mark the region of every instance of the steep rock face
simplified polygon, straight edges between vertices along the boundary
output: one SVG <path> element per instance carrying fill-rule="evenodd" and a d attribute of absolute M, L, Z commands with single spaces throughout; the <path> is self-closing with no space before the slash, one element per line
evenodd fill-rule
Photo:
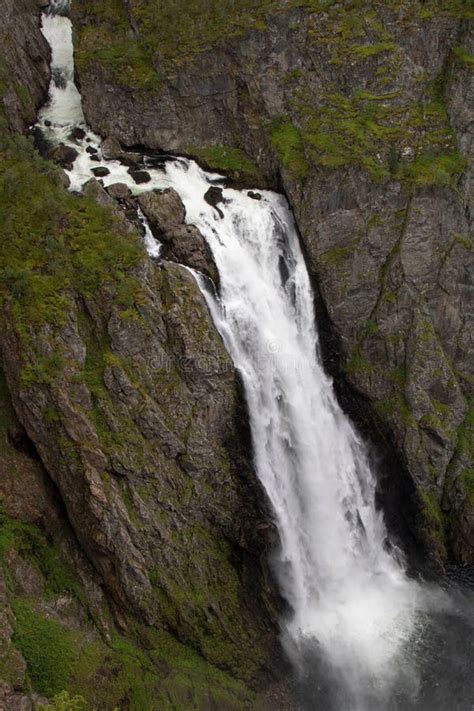
<path fill-rule="evenodd" d="M 88 200 L 64 195 L 54 176 L 27 176 L 36 200 L 29 198 L 17 164 L 12 158 L 4 163 L 3 187 L 16 175 L 16 183 L 4 229 L 10 245 L 1 255 L 7 276 L 4 283 L 1 349 L 3 365 L 16 413 L 60 493 L 77 538 L 116 603 L 147 624 L 172 629 L 180 639 L 198 648 L 206 658 L 251 682 L 260 676 L 276 633 L 265 608 L 264 580 L 259 558 L 266 541 L 258 531 L 265 514 L 259 507 L 260 493 L 241 444 L 239 392 L 235 372 L 193 277 L 183 267 L 164 262 L 158 266 L 145 255 L 140 236 L 125 220 Z M 29 205 L 31 230 L 26 239 L 24 206 Z M 38 275 L 21 271 L 34 258 Z M 51 242 L 50 234 L 66 233 L 66 241 Z M 50 214 L 50 200 L 56 201 L 55 215 Z"/>
<path fill-rule="evenodd" d="M 472 240 L 468 202 L 471 183 L 473 82 L 469 8 L 462 2 L 379 2 L 341 8 L 338 4 L 313 2 L 237 3 L 223 15 L 215 3 L 197 4 L 191 22 L 175 3 L 114 3 L 114 11 L 97 10 L 89 0 L 77 0 L 73 5 L 78 70 L 87 118 L 98 132 L 115 135 L 123 142 L 192 153 L 206 164 L 231 171 L 251 156 L 269 184 L 281 183 L 290 199 L 307 253 L 310 271 L 318 285 L 345 378 L 363 398 L 363 417 L 383 432 L 398 452 L 400 464 L 414 483 L 421 517 L 416 527 L 438 563 L 450 556 L 464 562 L 473 561 L 472 414 Z M 130 61 L 125 65 L 98 48 L 97 37 L 114 37 Z"/>
<path fill-rule="evenodd" d="M 244 685 L 207 663 L 189 647 L 181 644 L 166 630 L 144 624 L 115 603 L 108 592 L 101 577 L 88 560 L 75 537 L 59 495 L 13 410 L 2 370 L 0 373 L 0 562 L 0 708 L 6 711 L 32 711 L 46 705 L 48 699 L 59 694 L 61 699 L 52 708 L 72 707 L 66 700 L 80 694 L 73 707 L 98 709 L 122 708 L 179 711 L 184 708 L 195 708 L 203 711 L 217 705 L 237 711 L 248 706 L 261 708 L 253 695 Z"/>
<path fill-rule="evenodd" d="M 14 131 L 23 131 L 25 127 L 34 122 L 37 108 L 43 102 L 48 90 L 50 74 L 49 65 L 50 49 L 40 30 L 39 22 L 40 4 L 37 0 L 20 0 L 14 3 L 9 0 L 0 0 L 0 15 L 2 19 L 0 34 L 1 55 L 0 62 L 0 81 L 3 109 L 10 129 Z"/>
<path fill-rule="evenodd" d="M 261 492 L 250 463 L 246 427 L 237 377 L 194 279 L 184 267 L 168 262 L 157 263 L 147 257 L 137 225 L 126 218 L 126 211 L 93 179 L 82 198 L 65 192 L 60 170 L 37 155 L 28 139 L 3 133 L 0 142 L 0 211 L 4 217 L 0 247 L 1 360 L 0 397 L 0 560 L 8 582 L 6 595 L 0 585 L 0 705 L 29 709 L 39 696 L 50 698 L 64 689 L 81 695 L 95 708 L 199 709 L 260 707 L 254 689 L 267 685 L 279 660 L 274 593 L 265 569 L 269 527 Z M 276 690 L 281 708 L 292 707 L 285 690 Z"/>

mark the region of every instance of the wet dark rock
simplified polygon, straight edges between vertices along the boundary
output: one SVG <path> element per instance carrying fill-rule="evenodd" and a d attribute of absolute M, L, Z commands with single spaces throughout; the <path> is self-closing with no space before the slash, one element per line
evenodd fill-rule
<path fill-rule="evenodd" d="M 174 189 L 170 188 L 163 191 L 145 192 L 136 199 L 149 222 L 151 229 L 164 246 L 162 257 L 181 263 L 198 270 L 212 280 L 217 287 L 219 282 L 217 269 L 210 250 L 204 238 L 195 226 L 185 224 L 185 209 L 180 197 Z"/>
<path fill-rule="evenodd" d="M 59 165 L 66 168 L 71 169 L 73 163 L 79 154 L 77 150 L 74 148 L 61 143 L 51 149 L 48 153 L 48 158 Z"/>
<path fill-rule="evenodd" d="M 253 191 L 248 191 L 247 194 L 249 197 L 255 200 L 259 201 L 262 199 L 262 195 L 260 193 Z"/>
<path fill-rule="evenodd" d="M 67 84 L 67 80 L 63 72 L 57 68 L 52 69 L 52 80 L 55 86 L 63 91 L 65 89 Z"/>
<path fill-rule="evenodd" d="M 108 186 L 107 191 L 112 198 L 117 199 L 124 199 L 128 198 L 131 194 L 129 187 L 126 184 L 122 183 L 115 183 Z"/>
<path fill-rule="evenodd" d="M 223 189 L 215 186 L 211 186 L 207 191 L 204 196 L 205 201 L 216 209 L 221 218 L 225 217 L 224 216 L 223 212 L 218 206 L 219 203 L 223 202 Z"/>
<path fill-rule="evenodd" d="M 48 158 L 48 152 L 52 149 L 53 145 L 49 139 L 47 138 L 46 133 L 40 126 L 34 126 L 31 128 L 30 135 L 32 136 L 35 147 L 39 153 L 43 158 Z"/>
<path fill-rule="evenodd" d="M 70 186 L 71 182 L 69 177 L 64 171 L 60 171 L 59 176 L 62 184 L 64 188 L 68 189 Z"/>
<path fill-rule="evenodd" d="M 106 160 L 120 160 L 124 153 L 119 141 L 113 137 L 107 137 L 103 142 L 101 146 L 102 157 Z"/>
<path fill-rule="evenodd" d="M 52 124 L 50 120 L 46 120 L 45 119 L 44 124 L 46 127 L 50 127 Z"/>
<path fill-rule="evenodd" d="M 104 177 L 110 174 L 110 170 L 106 167 L 104 166 L 100 166 L 92 169 L 92 173 L 97 177 Z"/>
<path fill-rule="evenodd" d="M 69 136 L 72 140 L 83 140 L 86 136 L 86 132 L 83 128 L 79 127 L 74 127 Z"/>
<path fill-rule="evenodd" d="M 139 204 L 150 223 L 152 229 L 161 234 L 172 231 L 176 226 L 184 224 L 185 220 L 185 208 L 177 192 L 173 188 L 169 188 L 162 191 L 157 190 L 144 193 L 137 198 Z"/>
<path fill-rule="evenodd" d="M 214 207 L 215 207 L 221 202 L 223 202 L 223 189 L 215 186 L 211 186 L 207 191 L 204 197 L 207 203 Z"/>
<path fill-rule="evenodd" d="M 87 146 L 86 151 L 88 153 L 91 155 L 97 154 L 98 152 L 97 148 L 96 148 L 92 146 Z"/>
<path fill-rule="evenodd" d="M 143 160 L 143 156 L 138 153 L 132 153 L 128 152 L 123 154 L 120 160 L 126 166 L 130 168 L 137 169 L 142 164 Z"/>
<path fill-rule="evenodd" d="M 149 182 L 151 178 L 150 174 L 144 170 L 139 170 L 129 169 L 129 173 L 133 179 L 137 184 L 143 184 Z"/>

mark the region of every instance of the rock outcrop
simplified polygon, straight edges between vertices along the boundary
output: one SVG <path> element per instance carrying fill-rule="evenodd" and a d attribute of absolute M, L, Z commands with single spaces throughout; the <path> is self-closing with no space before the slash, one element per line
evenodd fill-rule
<path fill-rule="evenodd" d="M 118 2 L 114 16 L 97 13 L 91 0 L 76 0 L 73 10 L 77 62 L 86 115 L 94 129 L 105 135 L 113 132 L 126 145 L 136 144 L 193 154 L 207 165 L 230 171 L 252 160 L 268 184 L 280 184 L 290 200 L 299 227 L 330 338 L 324 341 L 328 367 L 352 388 L 352 412 L 371 433 L 380 432 L 386 451 L 396 451 L 397 462 L 381 490 L 390 509 L 390 492 L 413 488 L 412 531 L 428 546 L 433 560 L 473 562 L 473 537 L 472 418 L 472 284 L 473 248 L 469 208 L 472 150 L 472 36 L 469 32 L 470 12 L 464 2 L 388 2 L 343 8 L 339 4 L 311 2 L 252 3 L 219 14 L 218 2 L 206 3 L 189 24 L 176 4 L 162 3 L 159 11 L 147 12 L 150 3 Z M 112 37 L 138 59 L 133 65 L 112 64 L 97 48 L 96 35 Z"/>
<path fill-rule="evenodd" d="M 37 108 L 44 102 L 48 90 L 50 75 L 49 63 L 50 49 L 40 30 L 39 20 L 40 6 L 37 0 L 19 0 L 15 2 L 8 0 L 0 0 L 0 15 L 2 19 L 0 31 L 0 45 L 1 49 L 0 66 L 0 85 L 1 95 L 0 114 L 5 115 L 9 128 L 13 131 L 22 131 L 35 121 Z"/>
<path fill-rule="evenodd" d="M 164 245 L 163 257 L 191 267 L 206 275 L 217 286 L 219 282 L 218 273 L 210 250 L 204 238 L 196 227 L 185 223 L 185 208 L 179 196 L 172 188 L 161 191 L 154 191 L 144 193 L 138 197 L 138 202 L 156 236 Z"/>

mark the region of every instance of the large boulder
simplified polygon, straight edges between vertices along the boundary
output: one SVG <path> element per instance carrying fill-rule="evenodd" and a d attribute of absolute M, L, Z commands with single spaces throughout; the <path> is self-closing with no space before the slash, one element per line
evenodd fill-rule
<path fill-rule="evenodd" d="M 120 160 L 124 154 L 123 150 L 118 139 L 112 137 L 108 137 L 102 142 L 101 149 L 102 155 L 105 160 Z"/>
<path fill-rule="evenodd" d="M 138 202 L 156 237 L 164 244 L 163 257 L 184 264 L 197 270 L 212 280 L 217 287 L 219 281 L 218 273 L 210 250 L 204 238 L 196 226 L 185 224 L 185 208 L 177 192 L 171 188 L 161 191 L 155 191 L 144 193 L 138 197 Z"/>
<path fill-rule="evenodd" d="M 55 146 L 49 150 L 48 154 L 48 158 L 57 164 L 67 169 L 71 169 L 74 162 L 78 155 L 78 151 L 73 147 L 60 143 L 59 145 Z"/>

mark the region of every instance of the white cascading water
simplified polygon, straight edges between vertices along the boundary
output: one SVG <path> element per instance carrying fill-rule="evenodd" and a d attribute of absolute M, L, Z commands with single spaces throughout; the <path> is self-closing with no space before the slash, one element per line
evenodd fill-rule
<path fill-rule="evenodd" d="M 43 31 L 52 47 L 53 81 L 48 105 L 41 111 L 38 125 L 48 140 L 73 145 L 79 153 L 69 174 L 72 190 L 80 190 L 96 166 L 106 166 L 111 173 L 102 180 L 105 186 L 118 182 L 126 183 L 135 194 L 155 188 L 175 187 L 186 208 L 186 220 L 200 228 L 212 251 L 220 276 L 220 296 L 209 293 L 203 280 L 196 275 L 223 340 L 243 378 L 251 425 L 256 469 L 270 501 L 281 542 L 277 570 L 283 593 L 292 610 L 284 624 L 284 638 L 289 651 L 299 666 L 308 649 L 314 649 L 338 687 L 336 705 L 342 711 L 376 711 L 393 706 L 397 687 L 416 692 L 416 676 L 409 660 L 421 623 L 421 586 L 407 578 L 402 564 L 387 546 L 387 535 L 382 516 L 374 506 L 375 480 L 367 461 L 365 447 L 337 403 L 330 380 L 324 372 L 319 354 L 312 291 L 292 216 L 283 197 L 265 190 L 258 201 L 245 192 L 224 188 L 220 212 L 206 202 L 203 195 L 220 177 L 204 173 L 195 162 L 179 159 L 167 162 L 163 169 L 147 167 L 152 180 L 137 187 L 124 164 L 101 157 L 101 140 L 85 126 L 80 96 L 75 86 L 71 26 L 69 18 L 54 14 L 43 16 Z M 146 230 L 145 241 L 151 256 L 159 255 L 159 247 L 141 213 Z M 82 125 L 86 136 L 71 138 L 71 129 Z M 99 161 L 93 161 L 85 148 L 95 147 Z"/>
<path fill-rule="evenodd" d="M 178 191 L 186 207 L 187 221 L 198 226 L 211 248 L 220 276 L 220 296 L 216 298 L 204 289 L 212 316 L 243 378 L 250 418 L 256 468 L 272 505 L 282 545 L 277 570 L 284 595 L 293 609 L 286 626 L 287 645 L 296 660 L 314 641 L 333 674 L 340 676 L 344 709 L 382 709 L 396 681 L 415 691 L 416 680 L 407 666 L 408 646 L 416 629 L 416 611 L 419 606 L 419 585 L 408 580 L 399 562 L 387 550 L 387 534 L 381 514 L 375 509 L 375 481 L 366 458 L 365 448 L 336 401 L 331 381 L 325 374 L 319 357 L 312 289 L 292 216 L 283 197 L 264 191 L 259 202 L 239 190 L 223 190 L 224 204 L 219 204 L 223 217 L 202 199 L 210 183 L 196 164 L 170 163 L 166 170 L 168 181 Z"/>

